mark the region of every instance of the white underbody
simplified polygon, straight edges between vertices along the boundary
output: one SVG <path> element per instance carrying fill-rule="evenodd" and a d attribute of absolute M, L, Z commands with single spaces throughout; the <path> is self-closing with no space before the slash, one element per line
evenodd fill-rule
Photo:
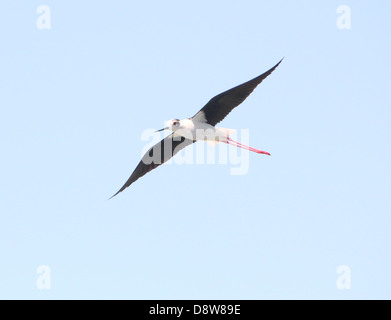
<path fill-rule="evenodd" d="M 201 121 L 197 121 L 193 118 L 194 119 L 187 119 L 181 120 L 179 128 L 174 131 L 174 135 L 178 136 L 182 136 L 188 139 L 205 141 L 213 145 L 220 142 L 227 142 L 228 137 L 232 134 L 235 130 L 224 128 L 215 127 L 205 122 Z"/>

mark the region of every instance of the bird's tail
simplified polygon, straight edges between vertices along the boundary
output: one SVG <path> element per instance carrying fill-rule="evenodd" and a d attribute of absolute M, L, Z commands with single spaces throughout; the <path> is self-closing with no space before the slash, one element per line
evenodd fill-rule
<path fill-rule="evenodd" d="M 237 131 L 233 129 L 223 128 L 216 128 L 217 134 L 220 138 L 227 138 L 229 137 Z M 224 139 L 220 139 L 220 142 L 225 142 L 225 140 Z"/>
<path fill-rule="evenodd" d="M 207 143 L 211 145 L 215 145 L 220 142 L 227 142 L 227 138 L 228 138 L 237 131 L 233 129 L 224 128 L 220 128 L 220 127 L 215 129 L 215 135 L 216 139 L 214 140 L 208 140 Z"/>

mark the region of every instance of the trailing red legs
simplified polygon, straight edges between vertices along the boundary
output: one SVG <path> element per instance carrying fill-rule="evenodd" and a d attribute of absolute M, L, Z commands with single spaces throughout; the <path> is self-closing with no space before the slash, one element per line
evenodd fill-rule
<path fill-rule="evenodd" d="M 271 154 L 265 151 L 260 150 L 241 144 L 241 143 L 231 139 L 231 138 L 228 137 L 227 140 L 227 144 L 230 144 L 244 149 L 247 150 L 258 153 L 259 154 L 263 154 L 268 155 L 270 156 Z"/>

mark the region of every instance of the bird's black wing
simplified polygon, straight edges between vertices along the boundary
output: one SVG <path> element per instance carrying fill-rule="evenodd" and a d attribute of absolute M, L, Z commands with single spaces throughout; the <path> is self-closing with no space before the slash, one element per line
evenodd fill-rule
<path fill-rule="evenodd" d="M 181 136 L 174 136 L 174 132 L 168 136 L 155 145 L 149 149 L 143 157 L 138 165 L 129 178 L 126 182 L 117 193 L 113 195 L 110 199 L 118 194 L 131 185 L 131 184 L 144 175 L 170 159 L 177 153 L 181 150 L 195 142 L 195 140 L 191 140 Z"/>
<path fill-rule="evenodd" d="M 206 121 L 210 125 L 214 126 L 221 121 L 236 107 L 243 102 L 260 83 L 277 68 L 277 66 L 282 62 L 282 58 L 275 66 L 261 75 L 251 80 L 233 88 L 226 91 L 212 98 L 193 118 Z"/>

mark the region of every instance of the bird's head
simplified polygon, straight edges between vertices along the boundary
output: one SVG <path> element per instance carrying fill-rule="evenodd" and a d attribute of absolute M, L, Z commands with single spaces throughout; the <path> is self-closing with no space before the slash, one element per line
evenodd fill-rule
<path fill-rule="evenodd" d="M 157 133 L 159 131 L 168 130 L 175 131 L 180 128 L 180 120 L 178 119 L 172 119 L 168 121 L 167 120 L 166 126 L 165 128 L 158 130 L 157 129 Z"/>

